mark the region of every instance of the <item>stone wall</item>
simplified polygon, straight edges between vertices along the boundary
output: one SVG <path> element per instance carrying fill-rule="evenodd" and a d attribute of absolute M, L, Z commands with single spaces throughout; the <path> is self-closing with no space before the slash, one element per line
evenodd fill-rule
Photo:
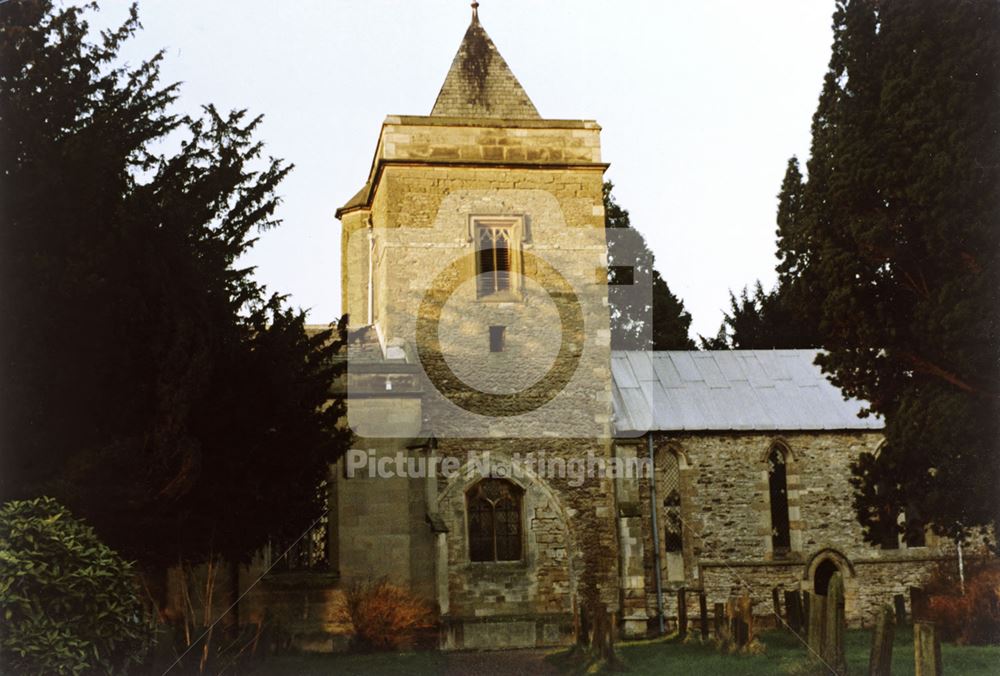
<path fill-rule="evenodd" d="M 871 621 L 876 607 L 912 586 L 920 586 L 937 565 L 954 560 L 954 549 L 928 532 L 926 547 L 885 550 L 865 543 L 851 504 L 850 462 L 862 452 L 875 450 L 882 439 L 878 432 L 817 431 L 780 434 L 752 433 L 676 433 L 655 435 L 656 454 L 677 453 L 681 458 L 681 506 L 684 523 L 684 580 L 672 582 L 668 579 L 661 537 L 661 562 L 666 616 L 676 616 L 676 588 L 705 589 L 709 603 L 725 601 L 731 593 L 749 592 L 761 616 L 772 614 L 771 588 L 812 590 L 815 568 L 826 559 L 832 560 L 845 575 L 846 609 L 849 621 L 856 625 Z M 771 545 L 769 491 L 766 458 L 775 443 L 786 451 L 791 539 L 791 552 L 775 554 Z M 655 616 L 656 602 L 649 483 L 638 485 L 643 514 L 646 606 L 649 617 Z M 689 594 L 689 616 L 697 615 L 697 595 Z"/>

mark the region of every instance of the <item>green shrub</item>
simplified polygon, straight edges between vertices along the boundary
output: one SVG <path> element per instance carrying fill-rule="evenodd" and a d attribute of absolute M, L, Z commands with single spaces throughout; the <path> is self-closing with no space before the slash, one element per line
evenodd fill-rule
<path fill-rule="evenodd" d="M 0 626 L 0 657 L 5 673 L 46 674 L 124 673 L 143 659 L 151 641 L 151 627 L 138 594 L 132 566 L 99 540 L 91 528 L 75 518 L 51 497 L 10 502 L 0 507 L 0 610 L 3 620 Z"/>

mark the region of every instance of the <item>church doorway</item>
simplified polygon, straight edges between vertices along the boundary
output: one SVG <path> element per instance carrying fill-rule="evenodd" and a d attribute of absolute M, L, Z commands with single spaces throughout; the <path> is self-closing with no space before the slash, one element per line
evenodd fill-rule
<path fill-rule="evenodd" d="M 835 562 L 829 558 L 825 558 L 816 568 L 814 574 L 814 594 L 823 596 L 827 596 L 830 581 L 834 573 L 839 572 L 839 568 Z"/>

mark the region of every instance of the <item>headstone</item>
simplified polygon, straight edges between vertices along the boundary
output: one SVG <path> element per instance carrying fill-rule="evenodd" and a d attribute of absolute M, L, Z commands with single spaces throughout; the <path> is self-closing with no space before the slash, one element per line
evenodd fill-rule
<path fill-rule="evenodd" d="M 905 596 L 902 594 L 896 594 L 894 597 L 895 623 L 898 626 L 903 626 L 907 621 Z"/>
<path fill-rule="evenodd" d="M 878 609 L 872 635 L 872 643 L 869 661 L 869 676 L 891 676 L 892 651 L 894 638 L 895 624 L 893 619 L 894 613 L 892 607 L 885 605 Z"/>
<path fill-rule="evenodd" d="M 822 656 L 830 670 L 839 676 L 846 674 L 846 656 L 844 638 L 846 627 L 844 587 L 842 573 L 837 572 L 831 577 L 825 602 L 826 610 Z"/>
<path fill-rule="evenodd" d="M 677 593 L 678 613 L 678 635 L 681 640 L 685 639 L 687 635 L 687 614 L 686 589 L 680 588 Z"/>
<path fill-rule="evenodd" d="M 926 620 L 926 598 L 923 589 L 916 587 L 909 587 L 910 601 L 910 608 L 911 618 L 914 623 L 919 620 Z"/>
<path fill-rule="evenodd" d="M 709 620 L 707 610 L 707 599 L 706 594 L 702 589 L 699 594 L 700 627 L 702 640 L 707 640 L 709 636 Z"/>
<path fill-rule="evenodd" d="M 914 637 L 915 671 L 915 676 L 940 676 L 942 672 L 942 663 L 939 637 L 932 622 L 920 622 L 914 621 L 913 629 Z"/>
<path fill-rule="evenodd" d="M 795 634 L 802 634 L 803 623 L 800 592 L 796 590 L 786 590 L 784 594 L 786 621 L 788 626 Z"/>
<path fill-rule="evenodd" d="M 775 628 L 780 628 L 785 625 L 782 620 L 780 597 L 781 591 L 777 586 L 772 589 L 772 600 L 775 623 Z M 786 615 L 787 613 L 787 607 L 786 609 Z"/>
<path fill-rule="evenodd" d="M 811 658 L 817 660 L 822 659 L 825 620 L 826 616 L 825 597 L 806 592 L 809 611 L 807 633 L 807 642 Z"/>

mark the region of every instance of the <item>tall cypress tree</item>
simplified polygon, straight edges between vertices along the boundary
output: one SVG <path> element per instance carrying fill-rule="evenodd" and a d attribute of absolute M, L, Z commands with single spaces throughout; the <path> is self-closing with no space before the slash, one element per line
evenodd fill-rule
<path fill-rule="evenodd" d="M 854 469 L 858 515 L 872 541 L 879 541 L 900 510 L 912 521 L 930 521 L 940 533 L 963 538 L 972 526 L 1000 525 L 1000 453 L 1000 387 L 1000 235 L 996 226 L 1000 212 L 1000 6 L 987 0 L 874 3 L 867 0 L 840 0 L 834 16 L 834 45 L 813 127 L 807 182 L 798 190 L 791 164 L 783 187 L 779 226 L 780 279 L 804 316 L 815 311 L 822 344 L 828 351 L 819 362 L 846 394 L 869 400 L 872 412 L 885 416 L 887 444 L 878 455 L 863 456 Z"/>

